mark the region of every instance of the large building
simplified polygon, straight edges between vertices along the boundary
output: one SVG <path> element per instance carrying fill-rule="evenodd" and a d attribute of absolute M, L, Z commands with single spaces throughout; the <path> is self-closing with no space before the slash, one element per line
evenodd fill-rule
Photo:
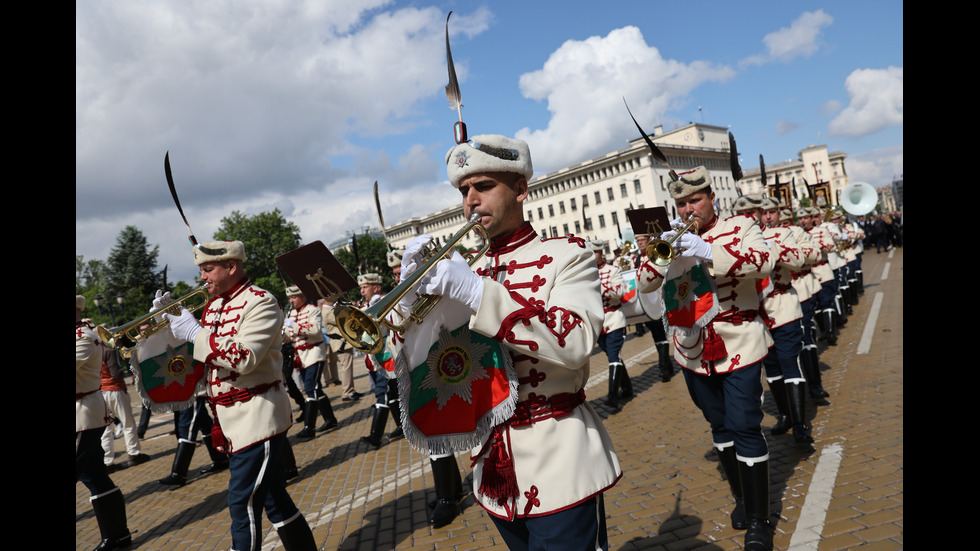
<path fill-rule="evenodd" d="M 708 168 L 716 198 L 716 207 L 722 215 L 728 215 L 739 194 L 731 173 L 727 128 L 694 123 L 666 132 L 658 125 L 651 138 L 667 157 L 670 167 L 654 159 L 642 137 L 630 141 L 626 147 L 532 179 L 529 183 L 529 198 L 524 202 L 525 217 L 543 238 L 557 237 L 569 234 L 607 241 L 607 254 L 633 237 L 626 214 L 628 209 L 664 206 L 672 220 L 678 215 L 667 190 L 670 168 L 679 173 L 701 166 Z M 417 235 L 429 234 L 445 244 L 465 223 L 462 206 L 458 205 L 424 216 L 410 219 L 388 226 L 386 232 L 394 247 L 403 247 Z M 816 177 L 806 176 L 811 183 L 831 179 L 833 186 L 845 186 L 847 178 L 843 168 L 843 154 L 828 155 L 825 146 L 812 146 L 801 152 L 801 158 L 793 172 L 802 187 L 802 176 L 816 170 Z M 477 248 L 480 242 L 472 232 L 459 243 L 469 249 Z M 745 182 L 751 178 L 752 170 L 743 170 L 742 193 L 751 193 Z M 790 168 L 779 168 L 780 174 L 786 169 L 788 181 Z M 757 167 L 754 180 L 760 180 Z"/>
<path fill-rule="evenodd" d="M 799 206 L 799 199 L 809 199 L 808 185 L 826 182 L 830 183 L 831 202 L 834 206 L 838 203 L 837 196 L 850 183 L 845 168 L 846 153 L 838 152 L 828 153 L 826 145 L 811 145 L 799 152 L 797 159 L 774 163 L 766 162 L 765 168 L 767 184 L 771 186 L 777 182 L 790 184 L 794 207 Z M 743 167 L 743 178 L 740 185 L 743 194 L 763 193 L 760 167 L 756 166 L 751 168 Z"/>

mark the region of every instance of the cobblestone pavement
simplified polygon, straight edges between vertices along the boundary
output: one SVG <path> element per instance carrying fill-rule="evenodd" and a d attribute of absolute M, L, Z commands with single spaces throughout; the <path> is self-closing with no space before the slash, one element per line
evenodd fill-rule
<path fill-rule="evenodd" d="M 764 427 L 770 448 L 771 506 L 776 525 L 775 545 L 782 550 L 904 549 L 903 518 L 903 249 L 888 253 L 864 253 L 865 292 L 834 347 L 819 347 L 823 384 L 830 393 L 829 405 L 807 404 L 816 443 L 811 447 L 797 447 L 791 435 L 771 436 L 768 429 L 775 421 L 775 406 L 766 386 Z M 619 454 L 625 476 L 605 496 L 610 550 L 741 550 L 743 533 L 728 526 L 732 500 L 712 450 L 708 425 L 691 401 L 681 375 L 660 383 L 657 354 L 649 334 L 639 338 L 631 333 L 622 352 L 637 395 L 616 413 L 604 406 L 608 369 L 603 355 L 595 352 L 587 394 L 593 406 L 603 417 Z M 327 388 L 341 426 L 306 442 L 290 437 L 301 474 L 287 488 L 310 523 L 322 550 L 506 550 L 486 513 L 467 495 L 463 512 L 450 526 L 435 530 L 428 527 L 428 501 L 435 499 L 429 461 L 402 439 L 386 442 L 377 451 L 359 440 L 369 432 L 373 395 L 354 402 L 340 402 L 338 386 Z M 169 473 L 175 450 L 171 415 L 154 416 L 142 446 L 153 460 L 110 475 L 126 496 L 129 526 L 134 536 L 133 550 L 228 550 L 230 521 L 226 505 L 228 473 L 196 474 L 210 462 L 206 450 L 199 448 L 192 459 L 189 483 L 177 489 L 156 483 Z M 84 485 L 76 483 L 76 549 L 94 549 L 100 537 Z M 282 549 L 274 530 L 264 518 L 264 550 Z M 357 363 L 357 390 L 367 393 L 369 384 L 361 363 Z M 116 439 L 117 461 L 127 460 L 123 439 Z M 469 459 L 464 453 L 457 458 L 464 475 L 469 473 Z M 140 404 L 131 388 L 136 414 Z"/>

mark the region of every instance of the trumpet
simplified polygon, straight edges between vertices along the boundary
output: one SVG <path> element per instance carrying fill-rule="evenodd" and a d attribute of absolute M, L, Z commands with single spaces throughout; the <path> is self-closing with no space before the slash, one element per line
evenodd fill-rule
<path fill-rule="evenodd" d="M 467 224 L 456 233 L 443 247 L 433 254 L 415 271 L 372 306 L 362 310 L 348 303 L 338 304 L 335 310 L 338 328 L 345 340 L 355 348 L 367 354 L 376 354 L 384 348 L 384 326 L 399 333 L 409 328 L 412 323 L 420 324 L 442 297 L 433 295 L 422 295 L 413 303 L 408 316 L 400 325 L 388 319 L 388 315 L 408 293 L 412 291 L 425 275 L 434 268 L 439 261 L 451 258 L 455 247 L 470 231 L 476 231 L 482 237 L 483 245 L 479 251 L 466 260 L 471 267 L 490 249 L 490 239 L 485 229 L 479 222 L 480 215 L 474 213 Z"/>
<path fill-rule="evenodd" d="M 194 313 L 205 306 L 210 299 L 206 283 L 196 288 L 187 294 L 160 308 L 152 310 L 146 314 L 126 324 L 111 328 L 97 327 L 96 331 L 99 338 L 107 347 L 118 350 L 121 356 L 126 360 L 130 357 L 135 346 L 138 342 L 159 331 L 169 327 L 169 320 L 157 321 L 156 315 L 167 313 L 179 316 L 181 307 L 185 308 Z M 140 331 L 140 326 L 149 324 L 147 329 Z"/>
<path fill-rule="evenodd" d="M 632 267 L 630 261 L 629 256 L 632 251 L 633 247 L 633 243 L 627 240 L 623 245 L 619 261 L 621 271 L 629 271 Z"/>
<path fill-rule="evenodd" d="M 668 266 L 679 254 L 674 248 L 674 244 L 679 237 L 686 232 L 692 229 L 696 232 L 699 227 L 697 219 L 692 217 L 681 230 L 680 230 L 669 240 L 659 239 L 661 238 L 651 240 L 646 249 L 646 256 L 656 265 L 662 267 Z"/>

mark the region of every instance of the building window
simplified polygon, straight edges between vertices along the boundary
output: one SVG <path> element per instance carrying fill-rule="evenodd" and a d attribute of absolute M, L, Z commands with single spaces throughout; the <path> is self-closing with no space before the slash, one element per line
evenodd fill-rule
<path fill-rule="evenodd" d="M 575 198 L 571 198 L 570 201 L 570 207 L 573 211 L 577 210 L 576 202 Z"/>
<path fill-rule="evenodd" d="M 595 191 L 597 192 L 594 192 L 595 202 L 596 205 L 601 204 L 601 196 L 599 191 Z"/>
<path fill-rule="evenodd" d="M 579 221 L 575 221 L 574 224 L 575 232 L 576 234 L 580 234 L 581 232 L 581 226 Z"/>
<path fill-rule="evenodd" d="M 569 228 L 568 224 L 563 224 L 563 229 L 564 235 L 568 235 L 569 233 Z"/>
<path fill-rule="evenodd" d="M 585 231 L 589 231 L 593 229 L 592 228 L 591 218 L 587 218 L 584 220 L 585 230 Z"/>
<path fill-rule="evenodd" d="M 635 179 L 633 183 L 634 183 L 634 193 L 638 195 L 642 193 L 642 189 L 640 180 L 639 179 Z"/>
<path fill-rule="evenodd" d="M 538 217 L 539 219 L 543 219 L 543 209 L 542 207 L 538 207 Z"/>
<path fill-rule="evenodd" d="M 615 199 L 613 189 L 612 187 L 608 187 L 610 188 L 607 188 L 607 193 L 608 199 L 611 201 Z"/>
<path fill-rule="evenodd" d="M 614 212 L 611 215 L 611 219 L 613 224 L 616 225 L 619 223 L 618 220 L 618 213 Z"/>
<path fill-rule="evenodd" d="M 627 186 L 625 182 L 620 184 L 620 190 L 621 196 L 622 198 L 626 198 L 628 197 Z"/>
<path fill-rule="evenodd" d="M 532 211 L 530 208 L 527 212 L 528 221 L 533 221 L 533 218 Z"/>
<path fill-rule="evenodd" d="M 559 204 L 559 213 L 561 214 L 565 214 L 566 210 L 565 211 L 565 206 L 564 201 L 560 201 Z"/>
<path fill-rule="evenodd" d="M 552 205 L 548 205 L 548 208 L 549 216 L 552 217 L 555 215 L 554 210 L 554 206 Z"/>
<path fill-rule="evenodd" d="M 582 198 L 582 204 L 583 208 L 589 206 L 588 196 L 587 195 L 583 195 Z"/>
<path fill-rule="evenodd" d="M 599 227 L 601 228 L 605 228 L 605 222 L 604 215 L 599 215 L 598 217 L 599 223 Z"/>
<path fill-rule="evenodd" d="M 557 227 L 552 225 L 551 230 L 552 237 L 558 237 Z"/>

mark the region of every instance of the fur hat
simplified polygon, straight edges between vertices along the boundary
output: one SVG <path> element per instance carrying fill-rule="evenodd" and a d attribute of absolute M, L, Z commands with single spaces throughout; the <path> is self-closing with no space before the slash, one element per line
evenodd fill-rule
<path fill-rule="evenodd" d="M 458 189 L 461 180 L 472 174 L 501 172 L 521 174 L 528 181 L 534 174 L 528 144 L 521 140 L 508 138 L 501 135 L 476 135 L 468 141 L 457 145 L 449 149 L 446 155 L 447 175 L 452 185 Z"/>
<path fill-rule="evenodd" d="M 693 170 L 679 175 L 679 180 L 668 183 L 668 190 L 671 198 L 676 199 L 688 196 L 711 185 L 711 179 L 706 167 L 700 166 Z"/>
<path fill-rule="evenodd" d="M 382 285 L 382 279 L 380 275 L 376 273 L 366 273 L 358 276 L 357 281 L 358 285 L 370 284 L 371 285 Z"/>
<path fill-rule="evenodd" d="M 298 286 L 293 285 L 286 288 L 285 291 L 286 295 L 289 296 L 303 295 L 303 293 Z"/>
<path fill-rule="evenodd" d="M 764 210 L 779 209 L 779 204 L 775 200 L 768 196 L 763 196 L 763 203 L 761 208 Z"/>
<path fill-rule="evenodd" d="M 796 209 L 796 214 L 797 218 L 805 217 L 809 217 L 811 214 L 809 211 L 809 207 L 808 207 L 801 206 Z"/>
<path fill-rule="evenodd" d="M 76 294 L 76 310 L 84 310 L 86 304 L 86 300 L 84 296 Z"/>
<path fill-rule="evenodd" d="M 240 241 L 213 241 L 211 242 L 203 242 L 193 247 L 195 264 L 199 266 L 208 262 L 218 262 L 228 260 L 237 260 L 241 262 L 245 260 L 244 244 Z"/>
<path fill-rule="evenodd" d="M 779 219 L 782 223 L 782 221 L 792 221 L 794 212 L 791 208 L 781 209 L 779 215 Z"/>
<path fill-rule="evenodd" d="M 604 251 L 604 248 L 607 242 L 604 240 L 599 240 L 598 239 L 590 241 L 591 249 L 594 251 Z"/>
<path fill-rule="evenodd" d="M 397 250 L 392 250 L 388 251 L 387 256 L 387 263 L 389 267 L 393 268 L 401 266 L 404 249 L 399 249 Z"/>
<path fill-rule="evenodd" d="M 765 203 L 764 198 L 761 194 L 750 194 L 739 197 L 735 202 L 732 209 L 735 214 L 745 214 L 756 209 L 762 209 Z"/>

